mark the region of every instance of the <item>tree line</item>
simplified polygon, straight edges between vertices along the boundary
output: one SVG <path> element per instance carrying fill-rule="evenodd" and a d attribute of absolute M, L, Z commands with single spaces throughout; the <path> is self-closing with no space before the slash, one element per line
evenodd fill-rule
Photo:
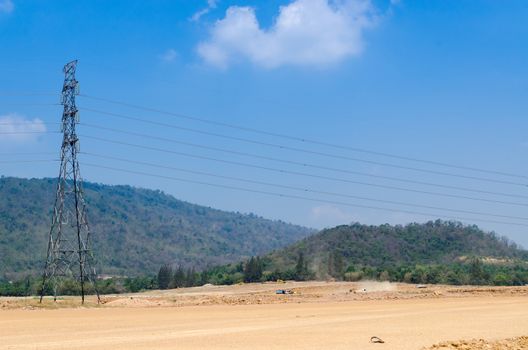
<path fill-rule="evenodd" d="M 516 286 L 528 284 L 528 263 L 521 261 L 506 263 L 486 263 L 483 259 L 476 257 L 448 264 L 400 264 L 381 266 L 376 267 L 356 264 L 346 265 L 342 256 L 336 252 L 329 252 L 327 260 L 317 265 L 308 263 L 303 253 L 298 254 L 295 267 L 283 270 L 269 268 L 274 265 L 268 258 L 252 257 L 244 263 L 233 264 L 216 267 L 198 273 L 191 279 L 195 284 L 184 284 L 180 285 L 175 281 L 162 284 L 168 288 L 183 286 L 202 285 L 208 283 L 219 285 L 286 280 L 304 281 L 318 279 L 347 281 L 374 280 L 421 284 L 475 285 Z M 165 280 L 169 280 L 166 266 L 159 269 Z"/>
<path fill-rule="evenodd" d="M 214 267 L 201 271 L 190 268 L 185 269 L 180 266 L 175 268 L 168 264 L 161 265 L 156 275 L 130 278 L 119 277 L 96 280 L 97 290 L 102 294 L 114 294 L 136 292 L 144 290 L 180 288 L 198 286 L 207 284 L 222 285 L 283 280 L 303 281 L 317 279 L 329 279 L 345 281 L 374 280 L 422 284 L 473 285 L 517 286 L 528 284 L 528 264 L 523 261 L 508 263 L 488 263 L 476 257 L 450 264 L 408 264 L 380 266 L 352 265 L 346 266 L 342 257 L 336 251 L 328 254 L 327 260 L 318 265 L 310 264 L 301 252 L 297 257 L 294 268 L 284 270 L 270 269 L 271 262 L 268 258 L 252 257 L 244 262 Z M 15 281 L 0 281 L 0 296 L 27 296 L 40 294 L 41 278 L 29 277 Z M 59 287 L 58 295 L 80 295 L 79 284 L 72 280 L 63 280 Z M 87 285 L 87 294 L 94 293 L 92 286 Z M 46 290 L 45 294 L 50 295 L 52 290 Z"/>
<path fill-rule="evenodd" d="M 145 290 L 158 289 L 157 281 L 155 276 L 142 276 L 130 278 L 118 277 L 103 279 L 96 280 L 96 287 L 100 294 L 110 294 L 133 293 Z M 28 276 L 14 281 L 0 281 L 0 296 L 35 296 L 41 294 L 42 281 L 41 277 Z M 70 279 L 63 279 L 58 286 L 57 295 L 80 295 L 80 285 L 76 280 Z M 95 294 L 93 286 L 88 283 L 85 287 L 86 294 Z M 53 295 L 53 291 L 48 286 L 44 294 L 47 295 Z"/>

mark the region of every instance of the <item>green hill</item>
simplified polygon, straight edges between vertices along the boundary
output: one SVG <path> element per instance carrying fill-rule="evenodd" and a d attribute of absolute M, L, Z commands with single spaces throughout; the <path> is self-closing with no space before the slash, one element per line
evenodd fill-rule
<path fill-rule="evenodd" d="M 222 211 L 181 201 L 159 191 L 134 188 L 129 186 L 110 186 L 91 183 L 85 183 L 85 192 L 96 257 L 102 269 L 100 273 L 124 275 L 152 274 L 164 263 L 180 264 L 185 267 L 203 268 L 207 266 L 229 263 L 254 255 L 264 254 L 292 243 L 314 232 L 310 229 L 281 222 L 268 220 L 257 216 Z M 26 179 L 2 177 L 0 181 L 0 278 L 16 278 L 23 275 L 40 271 L 45 257 L 47 237 L 50 223 L 56 183 L 55 179 Z"/>
<path fill-rule="evenodd" d="M 513 243 L 493 233 L 485 232 L 475 226 L 466 226 L 459 223 L 438 221 L 421 224 L 414 223 L 404 226 L 393 226 L 389 225 L 371 226 L 357 224 L 340 226 L 324 230 L 319 233 L 303 239 L 283 249 L 274 252 L 264 258 L 266 269 L 273 271 L 294 270 L 301 252 L 308 268 L 320 278 L 324 278 L 336 270 L 355 271 L 369 266 L 380 271 L 385 269 L 390 270 L 397 266 L 434 265 L 447 265 L 465 261 L 468 257 L 495 258 L 511 261 L 528 259 L 528 252 L 519 248 Z"/>

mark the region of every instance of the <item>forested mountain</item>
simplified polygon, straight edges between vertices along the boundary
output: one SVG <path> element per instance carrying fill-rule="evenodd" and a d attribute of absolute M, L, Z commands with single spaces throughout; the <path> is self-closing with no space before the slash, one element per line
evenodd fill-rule
<path fill-rule="evenodd" d="M 257 216 L 222 211 L 181 201 L 161 192 L 124 186 L 110 186 L 91 183 L 86 183 L 84 187 L 95 252 L 102 273 L 126 275 L 152 274 L 163 264 L 167 263 L 200 269 L 209 266 L 237 261 L 252 255 L 264 254 L 292 243 L 314 232 L 310 229 L 281 222 L 268 220 Z M 0 278 L 15 278 L 40 271 L 46 254 L 46 245 L 54 199 L 56 179 L 26 179 L 2 177 L 0 181 Z"/>
<path fill-rule="evenodd" d="M 286 248 L 276 251 L 265 257 L 265 261 L 268 270 L 293 270 L 298 262 L 301 252 L 308 268 L 318 276 L 323 277 L 336 269 L 352 271 L 364 267 L 370 267 L 378 269 L 389 269 L 398 266 L 430 265 L 439 264 L 446 265 L 462 261 L 468 257 L 491 258 L 528 259 L 528 252 L 519 248 L 513 243 L 493 233 L 485 232 L 475 226 L 466 226 L 459 223 L 438 221 L 421 224 L 414 223 L 404 226 L 393 226 L 389 225 L 371 226 L 357 224 L 340 226 L 322 231 L 293 244 Z"/>

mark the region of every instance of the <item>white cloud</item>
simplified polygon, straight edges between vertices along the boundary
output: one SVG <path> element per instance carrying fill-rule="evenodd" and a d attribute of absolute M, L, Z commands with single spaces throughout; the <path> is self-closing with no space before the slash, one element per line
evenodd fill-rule
<path fill-rule="evenodd" d="M 160 57 L 163 61 L 168 62 L 173 62 L 178 56 L 178 52 L 173 49 L 168 49 L 164 54 L 160 55 Z"/>
<path fill-rule="evenodd" d="M 0 13 L 9 13 L 13 12 L 14 8 L 14 2 L 13 4 L 12 0 L 0 0 Z"/>
<path fill-rule="evenodd" d="M 215 66 L 225 68 L 234 61 L 244 58 L 257 65 L 268 68 L 274 68 L 285 65 L 323 66 L 337 63 L 351 56 L 359 55 L 363 49 L 363 31 L 375 24 L 377 16 L 370 0 L 296 0 L 287 5 L 280 7 L 279 14 L 270 28 L 262 29 L 253 8 L 233 6 L 228 9 L 224 18 L 216 22 L 212 28 L 210 38 L 197 46 L 198 54 L 208 63 Z"/>
<path fill-rule="evenodd" d="M 344 211 L 338 207 L 331 205 L 322 205 L 311 208 L 311 219 L 317 226 L 321 227 L 325 227 L 334 226 L 342 224 L 349 224 L 353 222 L 357 221 L 357 215 Z"/>
<path fill-rule="evenodd" d="M 207 7 L 200 10 L 193 15 L 190 19 L 192 21 L 198 21 L 202 18 L 201 17 L 207 14 L 217 7 L 218 0 L 208 0 L 207 3 Z"/>
<path fill-rule="evenodd" d="M 0 116 L 0 141 L 15 142 L 27 142 L 36 140 L 39 136 L 39 133 L 47 131 L 46 127 L 42 120 L 36 118 L 32 120 L 26 119 L 24 117 L 14 114 L 9 114 L 4 116 Z"/>

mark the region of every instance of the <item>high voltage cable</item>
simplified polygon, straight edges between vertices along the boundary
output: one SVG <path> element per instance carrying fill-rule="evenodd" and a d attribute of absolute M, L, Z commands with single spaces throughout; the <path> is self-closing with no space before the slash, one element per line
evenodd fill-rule
<path fill-rule="evenodd" d="M 0 89 L 0 96 L 55 96 L 60 97 L 60 94 L 55 93 L 37 92 L 9 92 L 1 91 Z"/>
<path fill-rule="evenodd" d="M 82 125 L 93 128 L 110 131 L 123 134 L 136 136 L 163 141 L 199 148 L 239 155 L 249 157 L 296 165 L 313 168 L 327 170 L 355 175 L 359 175 L 409 183 L 446 188 L 464 191 L 489 194 L 517 198 L 524 198 L 528 199 L 528 196 L 481 190 L 473 189 L 462 187 L 419 181 L 379 175 L 324 166 L 307 163 L 288 160 L 272 157 L 259 155 L 251 153 L 230 150 L 222 148 L 208 146 L 157 136 L 121 130 L 113 128 L 109 128 L 91 124 L 81 123 Z"/>
<path fill-rule="evenodd" d="M 404 156 L 388 153 L 369 150 L 367 149 L 336 144 L 310 139 L 304 138 L 248 127 L 196 117 L 186 115 L 138 105 L 84 94 L 80 94 L 79 96 L 94 100 L 100 101 L 123 106 L 145 111 L 168 115 L 182 119 L 197 121 L 208 124 L 249 132 L 306 143 L 346 150 L 369 154 L 422 163 L 447 167 L 455 169 L 466 170 L 525 179 L 528 179 L 528 176 L 506 172 L 463 166 L 447 163 Z"/>
<path fill-rule="evenodd" d="M 275 172 L 283 174 L 289 174 L 332 181 L 356 184 L 374 187 L 417 193 L 447 197 L 502 204 L 521 206 L 528 206 L 526 203 L 513 202 L 494 200 L 482 198 L 428 191 L 405 188 L 394 186 L 369 183 L 346 179 L 312 174 L 269 167 L 251 164 L 242 162 L 226 160 L 207 156 L 196 155 L 188 153 L 154 147 L 113 140 L 87 135 L 79 135 L 82 137 L 95 140 L 132 147 L 160 152 L 172 154 L 198 159 L 209 160 L 222 163 L 258 169 Z"/>
<path fill-rule="evenodd" d="M 0 122 L 0 125 L 32 125 L 36 124 L 41 125 L 62 125 L 62 123 L 58 122 L 38 122 L 36 123 L 30 120 L 26 122 L 12 122 L 14 123 L 8 122 Z"/>
<path fill-rule="evenodd" d="M 0 135 L 4 135 L 19 134 L 56 134 L 61 133 L 58 131 L 22 131 L 18 132 L 0 132 Z"/>
<path fill-rule="evenodd" d="M 336 159 L 352 161 L 389 167 L 420 172 L 452 177 L 468 179 L 487 182 L 527 187 L 526 183 L 513 182 L 513 181 L 498 180 L 473 176 L 456 174 L 445 172 L 412 167 L 382 162 L 350 157 L 323 152 L 315 151 L 278 144 L 260 141 L 211 132 L 190 128 L 178 126 L 176 125 L 139 118 L 116 113 L 107 112 L 89 108 L 80 108 L 80 110 L 84 110 L 105 115 L 131 120 L 139 121 L 145 123 L 201 134 L 248 143 L 271 147 L 283 150 L 287 150 L 314 155 L 323 156 Z"/>
<path fill-rule="evenodd" d="M 220 175 L 212 173 L 162 165 L 146 162 L 132 160 L 123 158 L 92 153 L 83 152 L 83 154 L 104 159 L 115 160 L 132 164 L 144 165 L 157 168 L 172 170 L 198 175 L 202 175 L 217 178 L 249 183 L 287 189 L 304 192 L 347 198 L 363 200 L 389 204 L 393 204 L 421 208 L 431 209 L 458 213 L 496 217 L 519 220 L 528 220 L 528 217 L 522 217 L 488 213 L 473 211 L 452 209 L 450 208 L 422 205 L 396 201 L 384 200 L 374 198 L 351 195 L 333 192 L 316 190 L 309 188 L 305 188 L 293 186 L 260 181 L 236 177 Z"/>
<path fill-rule="evenodd" d="M 503 196 L 515 198 L 523 198 L 528 199 L 528 196 L 496 192 L 483 190 L 473 189 L 462 187 L 412 180 L 380 175 L 371 174 L 363 172 L 352 171 L 338 168 L 330 167 L 307 163 L 254 154 L 245 152 L 231 150 L 181 141 L 174 139 L 123 130 L 85 123 L 81 123 L 83 126 L 103 130 L 145 138 L 158 140 L 198 148 L 216 151 L 248 157 L 255 158 L 306 167 L 332 171 L 336 172 L 370 177 L 402 182 L 451 189 L 466 191 L 470 192 L 487 194 Z"/>
<path fill-rule="evenodd" d="M 40 103 L 30 103 L 32 104 L 24 103 L 2 103 L 2 106 L 19 107 L 34 107 L 53 106 L 60 106 L 60 104 L 56 104 Z"/>
<path fill-rule="evenodd" d="M 57 162 L 60 160 L 56 159 L 52 159 L 50 160 L 10 160 L 4 161 L 6 160 L 0 160 L 0 163 L 28 163 L 47 162 Z"/>
<path fill-rule="evenodd" d="M 442 215 L 414 211 L 372 206 L 320 199 L 280 193 L 258 190 L 234 186 L 218 184 L 208 182 L 192 180 L 175 177 L 130 170 L 119 168 L 99 165 L 85 162 L 83 165 L 97 168 L 117 171 L 134 174 L 184 182 L 221 188 L 268 195 L 294 199 L 306 200 L 310 201 L 361 208 L 378 210 L 402 213 L 424 216 L 431 217 L 439 217 L 462 221 L 474 221 L 519 226 L 528 227 L 526 224 L 500 221 L 470 218 L 456 216 Z"/>
<path fill-rule="evenodd" d="M 9 156 L 14 155 L 44 155 L 57 154 L 54 152 L 0 152 L 0 156 L 5 156 L 5 155 Z"/>

